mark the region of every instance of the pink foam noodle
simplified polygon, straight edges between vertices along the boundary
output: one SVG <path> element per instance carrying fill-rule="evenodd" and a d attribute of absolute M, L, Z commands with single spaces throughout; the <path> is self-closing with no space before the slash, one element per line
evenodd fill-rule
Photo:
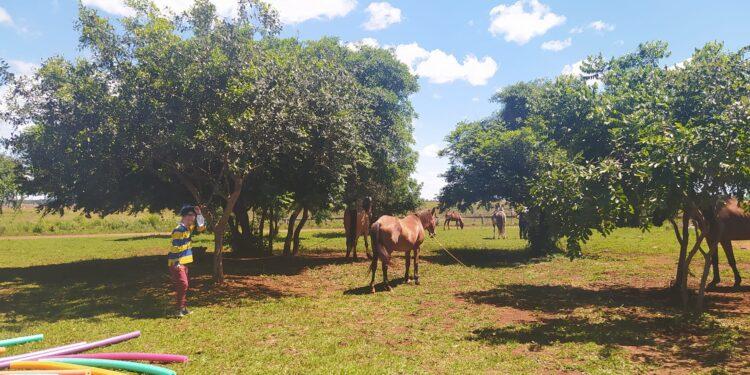
<path fill-rule="evenodd" d="M 102 359 L 130 361 L 143 361 L 157 363 L 183 363 L 189 361 L 187 356 L 172 354 L 151 353 L 129 352 L 113 352 L 111 353 L 91 353 L 60 356 L 64 358 L 79 358 Z"/>

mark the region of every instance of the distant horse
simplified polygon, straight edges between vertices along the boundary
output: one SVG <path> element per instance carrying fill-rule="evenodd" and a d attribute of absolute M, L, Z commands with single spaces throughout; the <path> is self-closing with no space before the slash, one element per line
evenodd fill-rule
<path fill-rule="evenodd" d="M 450 222 L 455 222 L 457 227 L 464 228 L 464 224 L 461 216 L 459 212 L 454 211 L 450 211 L 452 212 L 448 212 L 445 214 L 444 225 L 444 230 L 450 228 Z"/>
<path fill-rule="evenodd" d="M 739 205 L 737 199 L 731 198 L 725 201 L 723 207 L 716 213 L 714 224 L 710 226 L 709 233 L 706 234 L 707 243 L 711 250 L 715 250 L 712 261 L 713 269 L 713 279 L 708 286 L 716 286 L 720 281 L 718 258 L 718 244 L 720 244 L 724 250 L 727 260 L 733 271 L 735 281 L 734 286 L 739 287 L 741 283 L 741 277 L 739 273 L 733 251 L 732 240 L 750 240 L 750 213 L 745 212 Z"/>
<path fill-rule="evenodd" d="M 496 206 L 496 208 L 492 215 L 493 233 L 493 239 L 496 239 L 495 230 L 497 227 L 498 236 L 502 237 L 503 239 L 507 238 L 506 233 L 506 224 L 507 218 L 505 212 L 501 206 Z"/>
<path fill-rule="evenodd" d="M 526 209 L 517 212 L 520 239 L 528 239 L 528 232 L 529 228 L 528 213 Z"/>
<path fill-rule="evenodd" d="M 391 290 L 388 280 L 387 272 L 391 257 L 392 251 L 404 251 L 406 264 L 405 277 L 405 283 L 411 283 L 409 272 L 412 251 L 414 251 L 414 283 L 419 286 L 419 249 L 425 238 L 425 230 L 434 237 L 436 223 L 435 213 L 436 207 L 431 210 L 424 210 L 407 216 L 401 219 L 391 216 L 382 216 L 370 227 L 370 234 L 373 247 L 373 257 L 370 269 L 372 276 L 370 285 L 371 293 L 375 292 L 374 286 L 378 259 L 380 259 L 383 269 L 383 280 L 386 290 Z"/>
<path fill-rule="evenodd" d="M 346 256 L 347 260 L 352 252 L 354 260 L 358 260 L 357 251 L 357 244 L 360 236 L 364 237 L 364 243 L 366 255 L 368 259 L 372 258 L 369 248 L 368 239 L 368 231 L 370 226 L 372 210 L 371 198 L 367 197 L 363 199 L 361 207 L 354 206 L 346 209 L 344 213 L 344 225 L 346 237 L 346 243 L 347 249 Z"/>

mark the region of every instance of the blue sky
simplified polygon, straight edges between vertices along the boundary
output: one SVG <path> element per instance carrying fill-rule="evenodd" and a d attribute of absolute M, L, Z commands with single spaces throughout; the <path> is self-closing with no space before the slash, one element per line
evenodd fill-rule
<path fill-rule="evenodd" d="M 667 64 L 679 62 L 690 56 L 694 48 L 713 40 L 724 41 L 731 50 L 750 44 L 750 1 L 699 1 L 695 0 L 625 1 L 543 0 L 441 1 L 287 0 L 269 0 L 277 8 L 285 27 L 283 35 L 310 39 L 335 35 L 355 49 L 358 42 L 393 49 L 398 57 L 420 76 L 421 91 L 411 98 L 420 118 L 414 121 L 416 146 L 420 153 L 420 160 L 415 177 L 424 183 L 423 198 L 433 198 L 442 184 L 439 174 L 445 170 L 448 161 L 435 157 L 445 135 L 461 120 L 483 118 L 498 108 L 487 100 L 499 89 L 515 82 L 576 72 L 576 63 L 591 54 L 600 53 L 610 56 L 626 53 L 644 41 L 659 39 L 668 41 L 673 54 Z M 66 0 L 0 0 L 0 56 L 10 62 L 14 71 L 21 74 L 29 73 L 47 57 L 58 54 L 72 59 L 79 54 L 74 26 L 78 1 Z M 130 11 L 118 0 L 83 0 L 87 4 L 114 18 Z M 213 0 L 220 12 L 230 15 L 235 4 L 235 0 Z M 178 10 L 184 8 L 186 0 L 155 0 L 158 5 Z M 11 133 L 7 126 L 0 123 L 0 137 Z"/>

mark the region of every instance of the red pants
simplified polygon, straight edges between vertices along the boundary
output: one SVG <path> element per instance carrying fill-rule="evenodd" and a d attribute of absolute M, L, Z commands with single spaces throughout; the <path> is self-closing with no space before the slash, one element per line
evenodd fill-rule
<path fill-rule="evenodd" d="M 175 266 L 169 267 L 170 273 L 173 289 L 176 295 L 176 300 L 175 300 L 177 308 L 180 309 L 186 307 L 186 293 L 188 289 L 188 269 L 185 265 L 177 267 Z"/>

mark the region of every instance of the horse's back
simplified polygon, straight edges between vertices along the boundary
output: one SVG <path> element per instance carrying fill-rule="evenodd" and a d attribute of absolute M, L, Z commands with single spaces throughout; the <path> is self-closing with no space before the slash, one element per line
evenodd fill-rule
<path fill-rule="evenodd" d="M 424 231 L 418 219 L 412 215 L 406 217 L 402 219 L 396 217 L 384 215 L 379 218 L 376 222 L 371 225 L 371 231 L 377 230 L 378 238 L 386 246 L 391 250 L 405 251 L 409 250 L 419 243 L 424 240 Z"/>

